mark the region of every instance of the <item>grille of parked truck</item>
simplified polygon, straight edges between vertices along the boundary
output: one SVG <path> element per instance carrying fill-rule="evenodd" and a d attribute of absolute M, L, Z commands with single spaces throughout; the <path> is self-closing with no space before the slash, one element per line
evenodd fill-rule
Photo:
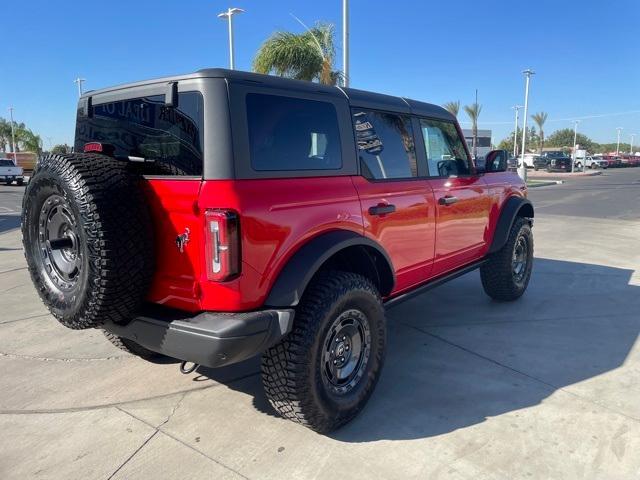
<path fill-rule="evenodd" d="M 496 301 L 514 301 L 526 291 L 533 265 L 532 207 L 523 181 L 507 168 L 507 151 L 490 151 L 482 168 L 475 167 L 456 118 L 440 107 L 399 97 L 229 70 L 209 69 L 186 75 L 129 84 L 85 93 L 79 100 L 74 154 L 49 155 L 41 160 L 24 196 L 22 232 L 28 267 L 37 290 L 54 317 L 70 329 L 100 328 L 116 346 L 145 358 L 164 355 L 210 367 L 222 367 L 262 354 L 262 379 L 268 399 L 279 414 L 320 432 L 329 432 L 348 422 L 364 407 L 381 374 L 387 346 L 385 308 L 477 268 L 486 294 Z"/>

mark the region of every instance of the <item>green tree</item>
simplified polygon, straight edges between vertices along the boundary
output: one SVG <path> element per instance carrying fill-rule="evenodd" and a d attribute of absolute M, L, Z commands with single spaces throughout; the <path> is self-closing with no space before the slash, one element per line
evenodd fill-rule
<path fill-rule="evenodd" d="M 539 139 L 538 148 L 540 156 L 544 147 L 544 125 L 549 115 L 545 112 L 540 112 L 530 116 L 538 127 L 539 131 Z"/>
<path fill-rule="evenodd" d="M 51 149 L 51 153 L 54 154 L 65 154 L 70 152 L 71 151 L 70 147 L 66 144 L 57 144 Z"/>
<path fill-rule="evenodd" d="M 497 148 L 506 150 L 511 153 L 513 152 L 514 148 L 514 133 L 513 130 L 510 134 L 499 143 Z M 527 134 L 526 143 L 529 148 L 533 145 L 536 146 L 539 138 L 534 127 L 527 127 Z M 522 129 L 518 127 L 516 140 L 518 149 L 518 154 L 521 153 L 520 150 L 522 138 Z"/>
<path fill-rule="evenodd" d="M 11 144 L 11 123 L 4 118 L 0 118 L 0 151 L 6 152 L 8 150 L 7 146 Z"/>
<path fill-rule="evenodd" d="M 443 108 L 456 117 L 457 117 L 460 109 L 460 101 L 451 101 L 444 104 L 443 103 Z"/>
<path fill-rule="evenodd" d="M 255 72 L 267 74 L 272 73 L 281 76 L 302 80 L 312 81 L 316 80 L 323 84 L 338 85 L 341 81 L 343 73 L 338 70 L 334 69 L 335 53 L 334 37 L 335 31 L 333 24 L 323 23 L 317 23 L 315 26 L 300 34 L 283 31 L 276 32 L 263 43 L 256 55 L 253 62 L 253 68 Z"/>
<path fill-rule="evenodd" d="M 17 146 L 17 151 L 27 151 L 37 153 L 41 153 L 41 146 L 42 142 L 40 136 L 36 134 L 22 123 L 16 127 L 15 133 Z"/>
<path fill-rule="evenodd" d="M 472 144 L 473 154 L 474 158 L 477 157 L 477 127 L 478 119 L 482 109 L 482 105 L 476 103 L 464 106 L 464 109 L 471 121 L 472 125 L 472 133 L 473 137 Z"/>
<path fill-rule="evenodd" d="M 573 148 L 574 138 L 574 130 L 570 128 L 565 128 L 553 132 L 547 139 L 546 143 L 548 147 L 553 147 L 561 149 L 569 150 Z M 581 148 L 593 153 L 599 149 L 599 145 L 584 134 L 578 133 L 576 138 L 576 142 Z"/>

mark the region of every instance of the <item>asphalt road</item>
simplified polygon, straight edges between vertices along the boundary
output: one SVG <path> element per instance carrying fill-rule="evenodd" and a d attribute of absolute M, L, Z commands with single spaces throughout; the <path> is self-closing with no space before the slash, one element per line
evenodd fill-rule
<path fill-rule="evenodd" d="M 640 168 L 604 170 L 601 175 L 590 177 L 580 177 L 564 180 L 566 184 L 531 189 L 529 196 L 534 203 L 537 211 L 542 214 L 563 215 L 584 217 L 635 220 L 640 219 Z"/>
<path fill-rule="evenodd" d="M 0 479 L 8 479 L 237 479 L 338 478 L 441 479 L 640 479 L 640 272 L 638 201 L 640 169 L 610 171 L 601 177 L 570 180 L 565 185 L 535 188 L 529 193 L 536 206 L 534 271 L 527 293 L 517 302 L 503 304 L 490 301 L 484 294 L 476 271 L 389 310 L 389 348 L 383 375 L 367 407 L 350 425 L 327 437 L 275 417 L 262 392 L 256 360 L 219 370 L 201 369 L 190 375 L 180 375 L 175 362 L 149 363 L 113 348 L 97 330 L 73 331 L 60 326 L 44 309 L 31 285 L 22 254 L 17 219 L 21 187 L 0 187 L 0 444 Z"/>

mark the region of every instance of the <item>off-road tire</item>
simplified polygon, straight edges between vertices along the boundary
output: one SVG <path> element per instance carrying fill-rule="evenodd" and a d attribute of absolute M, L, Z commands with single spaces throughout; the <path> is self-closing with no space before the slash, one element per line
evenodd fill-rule
<path fill-rule="evenodd" d="M 483 288 L 490 297 L 498 301 L 513 301 L 520 297 L 526 289 L 531 275 L 533 263 L 533 238 L 530 221 L 525 218 L 517 217 L 512 225 L 507 242 L 500 250 L 491 255 L 487 262 L 482 265 L 480 271 Z M 513 263 L 514 259 L 514 251 L 520 239 L 526 242 L 527 248 L 525 270 L 521 280 L 517 280 L 519 276 L 514 273 Z"/>
<path fill-rule="evenodd" d="M 39 164 L 38 169 L 27 186 L 23 200 L 22 227 L 24 251 L 31 277 L 41 298 L 56 319 L 69 328 L 82 329 L 98 326 L 108 321 L 124 324 L 134 317 L 148 289 L 153 275 L 154 259 L 153 237 L 151 220 L 140 184 L 140 177 L 132 173 L 127 162 L 96 154 L 47 155 Z M 74 260 L 77 265 L 74 280 L 67 283 L 51 265 L 55 258 L 49 240 L 43 240 L 48 233 L 48 224 L 43 235 L 47 209 L 56 210 L 55 215 L 65 215 L 74 233 Z"/>
<path fill-rule="evenodd" d="M 264 353 L 262 359 L 262 381 L 268 399 L 273 407 L 281 416 L 321 433 L 328 433 L 347 423 L 361 411 L 374 389 L 383 366 L 386 347 L 386 323 L 381 299 L 377 290 L 369 280 L 357 274 L 333 270 L 319 274 L 306 290 L 297 308 L 292 331 L 279 343 Z M 358 382 L 346 393 L 338 394 L 326 385 L 323 376 L 323 355 L 326 351 L 325 344 L 334 321 L 354 309 L 361 312 L 366 316 L 370 330 L 370 354 Z"/>
<path fill-rule="evenodd" d="M 106 331 L 103 332 L 105 336 L 115 347 L 146 360 L 156 360 L 164 357 L 164 355 L 150 350 L 133 341 Z"/>

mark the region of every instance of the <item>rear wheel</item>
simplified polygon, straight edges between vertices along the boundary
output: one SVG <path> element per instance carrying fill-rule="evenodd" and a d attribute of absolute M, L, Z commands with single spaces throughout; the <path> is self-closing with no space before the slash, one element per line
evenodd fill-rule
<path fill-rule="evenodd" d="M 96 154 L 70 154 L 66 155 L 51 155 L 42 160 L 37 171 L 27 186 L 23 201 L 22 226 L 24 251 L 31 276 L 42 300 L 56 318 L 65 326 L 76 329 L 95 327 L 106 321 L 125 324 L 134 316 L 148 288 L 153 272 L 154 259 L 151 222 L 144 197 L 138 183 L 138 178 L 129 171 L 127 162 Z"/>
<path fill-rule="evenodd" d="M 329 271 L 319 275 L 307 289 L 297 310 L 292 332 L 280 343 L 271 348 L 262 357 L 262 378 L 267 397 L 274 408 L 281 416 L 323 433 L 332 431 L 347 423 L 361 411 L 371 394 L 377 382 L 383 365 L 386 345 L 386 324 L 381 299 L 376 289 L 368 279 L 356 274 L 338 271 Z"/>
<path fill-rule="evenodd" d="M 520 297 L 526 289 L 531 275 L 533 263 L 533 237 L 529 220 L 518 216 L 514 222 L 506 243 L 500 250 L 493 254 L 480 268 L 482 284 L 486 293 L 492 298 L 499 301 L 511 301 Z"/>

